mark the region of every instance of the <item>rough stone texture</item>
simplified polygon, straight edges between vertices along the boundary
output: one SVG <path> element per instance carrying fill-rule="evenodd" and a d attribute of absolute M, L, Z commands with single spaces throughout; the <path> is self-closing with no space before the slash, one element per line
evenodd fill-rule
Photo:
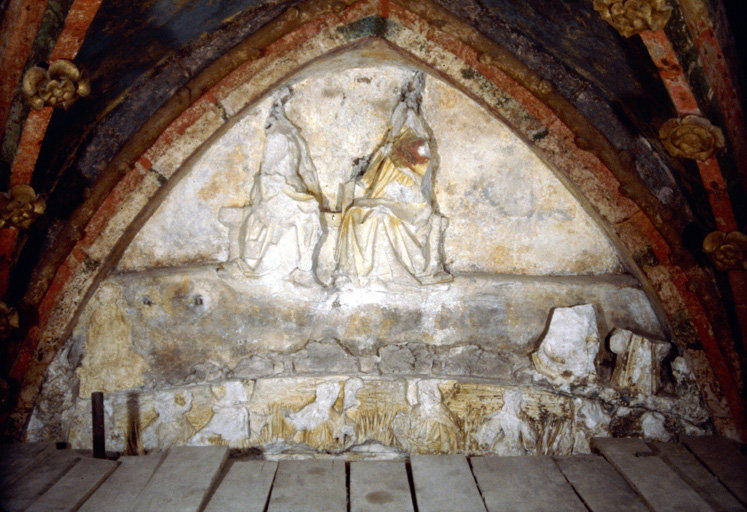
<path fill-rule="evenodd" d="M 115 285 L 100 287 L 91 305 L 92 310 L 86 333 L 85 351 L 88 355 L 77 372 L 80 382 L 80 396 L 88 396 L 95 391 L 113 391 L 118 389 L 136 387 L 143 384 L 143 373 L 146 368 L 145 360 L 133 351 L 130 323 L 121 305 L 121 290 Z"/>
<path fill-rule="evenodd" d="M 650 339 L 636 334 L 630 331 L 617 329 L 611 333 L 609 343 L 611 351 L 617 355 L 615 366 L 611 379 L 611 385 L 619 389 L 628 391 L 632 393 L 656 394 L 662 386 L 662 365 L 664 357 L 669 353 L 672 347 L 669 343 L 663 341 Z"/>
<path fill-rule="evenodd" d="M 568 281 L 564 278 L 487 278 L 483 276 L 457 276 L 447 288 L 401 288 L 398 293 L 357 289 L 339 291 L 323 287 L 301 288 L 287 282 L 230 278 L 208 266 L 121 275 L 105 282 L 104 287 L 121 289 L 121 297 L 105 308 L 121 309 L 127 319 L 130 340 L 120 362 L 124 368 L 121 379 L 111 372 L 103 380 L 86 360 L 111 357 L 107 345 L 90 344 L 92 327 L 103 306 L 96 299 L 83 313 L 70 341 L 71 351 L 84 359 L 79 375 L 93 381 L 87 387 L 102 387 L 105 392 L 136 387 L 142 371 L 145 387 L 184 385 L 227 378 L 256 378 L 286 372 L 288 364 L 297 373 L 348 373 L 360 370 L 367 373 L 461 375 L 509 379 L 517 361 L 534 350 L 553 307 L 585 300 L 598 305 L 600 325 L 624 326 L 656 336 L 661 335 L 655 316 L 643 293 L 626 281 L 586 280 Z"/>
<path fill-rule="evenodd" d="M 532 354 L 532 359 L 538 371 L 548 377 L 556 384 L 565 385 L 588 381 L 593 381 L 596 377 L 595 359 L 599 350 L 600 340 L 594 308 L 590 303 L 570 308 L 558 308 L 553 311 L 548 329 L 537 351 Z"/>

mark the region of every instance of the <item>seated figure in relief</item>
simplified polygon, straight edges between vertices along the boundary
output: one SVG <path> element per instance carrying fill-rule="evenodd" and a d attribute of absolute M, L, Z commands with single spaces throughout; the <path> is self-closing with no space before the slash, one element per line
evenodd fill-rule
<path fill-rule="evenodd" d="M 389 130 L 382 144 L 374 151 L 362 175 L 354 177 L 343 189 L 343 210 L 336 252 L 337 268 L 335 274 L 335 284 L 339 285 L 349 281 L 365 284 L 372 280 L 407 282 L 413 278 L 420 284 L 431 284 L 450 281 L 452 277 L 444 270 L 441 252 L 441 239 L 448 221 L 434 209 L 433 178 L 437 165 L 433 138 L 421 112 L 421 106 L 425 75 L 418 71 L 413 78 L 403 89 L 401 98 L 391 117 Z"/>
<path fill-rule="evenodd" d="M 275 271 L 289 273 L 292 280 L 300 284 L 309 285 L 314 283 L 313 266 L 313 254 L 323 232 L 320 217 L 320 208 L 322 197 L 315 167 L 310 158 L 307 146 L 298 129 L 286 117 L 284 105 L 290 96 L 290 89 L 284 88 L 277 95 L 270 111 L 266 126 L 266 136 L 260 168 L 254 180 L 250 195 L 250 206 L 239 233 L 239 267 L 248 275 L 260 275 Z"/>

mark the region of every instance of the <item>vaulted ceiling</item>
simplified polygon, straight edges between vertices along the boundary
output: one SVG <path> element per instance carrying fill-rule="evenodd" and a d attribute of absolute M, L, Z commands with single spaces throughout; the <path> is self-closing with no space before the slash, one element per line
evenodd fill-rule
<path fill-rule="evenodd" d="M 739 234 L 747 221 L 747 146 L 743 73 L 734 37 L 745 37 L 727 21 L 744 19 L 739 1 L 724 5 L 718 0 L 387 0 L 269 0 L 6 0 L 2 5 L 0 119 L 2 126 L 1 191 L 16 191 L 16 202 L 4 200 L 6 212 L 25 200 L 28 223 L 4 214 L 0 240 L 0 288 L 5 337 L 2 342 L 3 421 L 10 436 L 22 432 L 46 369 L 94 283 L 114 264 L 134 231 L 165 192 L 137 188 L 158 146 L 173 144 L 213 104 L 263 72 L 275 82 L 250 86 L 247 93 L 256 97 L 312 60 L 287 61 L 298 47 L 338 38 L 325 52 L 378 39 L 479 99 L 481 86 L 488 82 L 505 93 L 505 98 L 486 105 L 564 175 L 628 257 L 630 269 L 658 302 L 659 313 L 682 350 L 687 351 L 719 430 L 734 437 L 745 435 L 744 335 L 747 331 L 747 292 L 744 255 L 722 251 L 715 265 L 702 246 L 709 232 L 712 247 L 747 251 Z M 44 105 L 44 93 L 36 93 L 41 109 L 33 109 L 22 91 L 24 72 L 39 65 L 37 87 L 46 84 L 45 69 L 62 58 L 71 61 L 90 78 L 90 94 L 86 94 L 85 77 L 74 76 L 81 97 L 66 109 Z M 459 73 L 396 35 L 402 26 L 466 63 Z M 28 185 L 47 202 L 42 215 L 39 199 L 19 193 L 18 185 Z M 113 219 L 128 208 L 135 212 L 113 232 Z M 641 23 L 630 35 L 619 22 L 625 18 Z M 691 155 L 687 148 L 710 149 L 714 154 Z M 170 178 L 161 176 L 163 191 L 168 190 Z M 513 100 L 526 115 L 507 105 Z"/>

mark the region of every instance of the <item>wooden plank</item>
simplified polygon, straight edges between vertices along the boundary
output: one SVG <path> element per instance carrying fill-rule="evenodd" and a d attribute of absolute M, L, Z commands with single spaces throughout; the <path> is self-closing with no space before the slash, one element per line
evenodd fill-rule
<path fill-rule="evenodd" d="M 350 462 L 350 498 L 351 512 L 410 512 L 414 511 L 406 467 L 404 462 L 383 461 Z"/>
<path fill-rule="evenodd" d="M 594 512 L 645 512 L 649 510 L 621 475 L 600 456 L 596 455 L 577 455 L 566 457 L 555 457 L 556 462 L 564 475 L 588 507 Z"/>
<path fill-rule="evenodd" d="M 51 487 L 61 477 L 77 463 L 80 458 L 67 450 L 47 452 L 45 457 L 21 478 L 17 480 L 10 486 L 0 489 L 0 507 L 7 512 L 13 512 L 27 509 L 34 501 Z"/>
<path fill-rule="evenodd" d="M 55 443 L 49 442 L 32 442 L 26 443 L 6 444 L 0 445 L 0 486 L 6 487 L 22 475 L 35 464 L 55 449 Z"/>
<path fill-rule="evenodd" d="M 233 463 L 210 500 L 205 512 L 264 512 L 277 468 L 277 462 L 267 461 L 238 461 Z"/>
<path fill-rule="evenodd" d="M 162 463 L 138 497 L 132 509 L 139 512 L 161 512 L 176 511 L 183 512 L 198 511 L 202 505 L 203 501 L 213 485 L 228 455 L 228 449 L 222 446 L 202 447 L 183 446 L 171 448 Z"/>
<path fill-rule="evenodd" d="M 690 451 L 684 445 L 659 442 L 648 443 L 657 455 L 664 461 L 717 511 L 721 512 L 744 511 L 744 507 L 718 480 L 706 467 L 702 465 Z"/>
<path fill-rule="evenodd" d="M 81 507 L 80 512 L 98 512 L 104 510 L 111 512 L 129 512 L 136 498 L 145 487 L 165 455 L 162 451 L 145 456 L 126 456 L 119 459 L 120 465 L 114 472 L 92 495 Z"/>
<path fill-rule="evenodd" d="M 411 460 L 411 466 L 417 504 L 419 512 L 485 512 L 485 507 L 466 458 L 461 455 L 412 455 Z"/>
<path fill-rule="evenodd" d="M 651 509 L 657 512 L 704 512 L 713 510 L 705 500 L 648 448 L 646 444 L 639 439 L 594 438 L 591 443 L 592 447 L 600 452 L 622 475 Z"/>
<path fill-rule="evenodd" d="M 695 455 L 743 504 L 747 506 L 747 458 L 739 452 L 739 448 L 735 442 L 721 437 L 714 436 L 712 437 L 686 437 L 681 440 Z"/>
<path fill-rule="evenodd" d="M 490 456 L 471 458 L 473 471 L 489 512 L 517 511 L 536 512 L 586 511 L 586 508 L 562 474 L 551 457 L 545 456 Z"/>
<path fill-rule="evenodd" d="M 321 460 L 305 460 L 303 461 L 279 461 L 269 503 L 268 512 L 345 512 L 347 505 L 345 478 L 345 461 Z"/>
<path fill-rule="evenodd" d="M 63 476 L 46 492 L 41 496 L 28 508 L 26 512 L 62 512 L 75 511 L 117 467 L 118 463 L 111 460 L 82 457 L 74 467 Z"/>

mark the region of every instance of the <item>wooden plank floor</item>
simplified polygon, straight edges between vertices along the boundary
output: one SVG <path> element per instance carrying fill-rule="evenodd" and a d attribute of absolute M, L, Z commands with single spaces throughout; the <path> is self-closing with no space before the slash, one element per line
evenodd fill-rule
<path fill-rule="evenodd" d="M 20 445 L 0 447 L 3 486 L 0 490 L 0 510 L 114 511 L 281 512 L 337 511 L 342 512 L 470 512 L 566 510 L 599 512 L 661 510 L 746 511 L 747 458 L 735 443 L 719 438 L 686 438 L 681 444 L 649 443 L 635 439 L 594 439 L 591 444 L 598 454 L 560 457 L 534 456 L 499 457 L 429 456 L 413 455 L 410 461 L 370 461 L 346 462 L 341 459 L 292 461 L 238 460 L 228 459 L 225 447 L 181 447 L 140 457 L 123 457 L 116 461 L 96 460 L 72 450 L 57 450 L 52 444 Z"/>

